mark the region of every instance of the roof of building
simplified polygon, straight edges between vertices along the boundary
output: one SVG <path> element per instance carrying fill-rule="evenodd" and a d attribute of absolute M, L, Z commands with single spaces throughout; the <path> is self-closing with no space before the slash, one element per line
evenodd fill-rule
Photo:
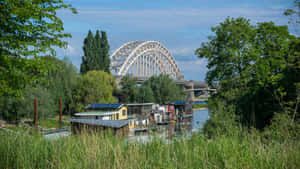
<path fill-rule="evenodd" d="M 122 107 L 124 105 L 122 104 L 90 104 L 86 107 L 84 108 L 87 109 L 118 109 Z"/>
<path fill-rule="evenodd" d="M 166 104 L 180 105 L 185 105 L 186 103 L 186 101 L 171 101 Z"/>
<path fill-rule="evenodd" d="M 93 111 L 91 112 L 81 112 L 73 114 L 76 116 L 107 116 L 117 114 L 120 112 L 116 111 Z"/>
<path fill-rule="evenodd" d="M 115 128 L 120 128 L 128 124 L 128 121 L 126 120 L 107 120 L 91 119 L 68 119 L 68 121 L 75 123 L 87 124 L 91 125 L 95 125 L 108 127 Z"/>
<path fill-rule="evenodd" d="M 128 106 L 141 106 L 152 105 L 156 103 L 131 103 L 129 104 L 125 104 Z"/>

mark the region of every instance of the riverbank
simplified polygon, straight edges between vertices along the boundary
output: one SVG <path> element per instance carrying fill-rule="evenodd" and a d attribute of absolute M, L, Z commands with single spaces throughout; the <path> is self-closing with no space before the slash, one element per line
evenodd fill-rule
<path fill-rule="evenodd" d="M 208 108 L 208 104 L 206 103 L 202 104 L 193 104 L 192 107 L 194 109 L 201 110 L 201 108 L 206 108 L 207 109 Z"/>
<path fill-rule="evenodd" d="M 203 107 L 201 108 L 193 108 L 193 111 L 205 110 L 209 110 L 208 109 L 207 107 Z"/>
<path fill-rule="evenodd" d="M 241 136 L 218 136 L 213 139 L 209 139 L 202 135 L 194 135 L 189 139 L 183 139 L 175 140 L 171 143 L 166 143 L 158 138 L 154 138 L 151 142 L 143 143 L 130 143 L 123 138 L 110 136 L 103 137 L 103 135 L 96 134 L 75 136 L 71 136 L 57 140 L 51 141 L 39 137 L 22 135 L 13 135 L 9 133 L 0 132 L 0 168 L 41 168 L 45 169 L 50 168 L 128 168 L 262 168 L 266 169 L 271 168 L 300 168 L 300 142 L 287 142 L 283 143 L 277 142 L 268 143 L 263 141 L 259 138 L 249 135 Z"/>

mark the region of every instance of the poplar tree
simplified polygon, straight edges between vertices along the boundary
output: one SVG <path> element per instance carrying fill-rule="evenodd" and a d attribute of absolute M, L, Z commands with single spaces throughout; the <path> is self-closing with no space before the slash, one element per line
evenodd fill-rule
<path fill-rule="evenodd" d="M 101 35 L 100 37 L 100 32 L 98 29 L 94 37 L 91 31 L 89 31 L 88 35 L 85 39 L 83 48 L 84 52 L 84 56 L 82 56 L 82 61 L 80 71 L 83 74 L 91 70 L 102 70 L 106 72 L 110 72 L 109 69 L 110 64 L 109 53 L 109 46 L 106 33 L 103 31 L 101 31 Z"/>
<path fill-rule="evenodd" d="M 93 57 L 94 61 L 93 70 L 104 70 L 104 60 L 102 54 L 103 56 L 103 51 L 101 42 L 102 40 L 98 29 L 96 32 L 96 34 L 94 38 L 94 45 L 95 49 L 93 55 L 94 53 Z"/>
<path fill-rule="evenodd" d="M 93 47 L 94 40 L 92 32 L 89 30 L 87 37 L 84 40 L 84 47 L 83 45 L 84 56 L 82 56 L 82 61 L 80 69 L 80 73 L 82 73 L 82 74 L 87 72 L 87 71 L 91 70 L 92 67 Z"/>
<path fill-rule="evenodd" d="M 102 31 L 101 32 L 101 47 L 102 51 L 103 65 L 103 70 L 106 72 L 110 72 L 109 68 L 110 66 L 109 50 L 109 44 L 107 38 L 106 32 Z"/>

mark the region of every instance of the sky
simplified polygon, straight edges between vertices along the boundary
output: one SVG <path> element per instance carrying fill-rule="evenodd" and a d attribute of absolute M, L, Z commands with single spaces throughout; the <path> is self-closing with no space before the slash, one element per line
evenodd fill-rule
<path fill-rule="evenodd" d="M 244 17 L 250 19 L 252 24 L 259 22 L 272 21 L 277 25 L 288 25 L 289 18 L 283 15 L 285 9 L 293 7 L 293 0 L 127 0 L 66 0 L 65 2 L 71 5 L 77 9 L 78 14 L 72 14 L 70 10 L 61 10 L 57 13 L 64 23 L 65 32 L 70 33 L 72 38 L 66 40 L 70 43 L 66 49 L 57 49 L 57 58 L 68 57 L 79 70 L 81 62 L 83 41 L 90 29 L 94 34 L 98 29 L 107 32 L 110 48 L 110 54 L 117 49 L 123 44 L 129 41 L 144 41 L 153 40 L 158 41 L 167 47 L 176 60 L 181 72 L 186 80 L 191 80 L 204 81 L 207 70 L 205 60 L 197 58 L 194 53 L 197 48 L 201 47 L 201 43 L 208 41 L 208 36 L 213 35 L 211 28 L 222 22 L 228 17 Z"/>

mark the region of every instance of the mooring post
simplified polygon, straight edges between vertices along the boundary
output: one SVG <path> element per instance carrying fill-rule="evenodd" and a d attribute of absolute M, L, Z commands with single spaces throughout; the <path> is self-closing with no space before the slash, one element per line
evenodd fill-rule
<path fill-rule="evenodd" d="M 37 126 L 37 99 L 35 99 L 34 102 L 35 113 L 34 114 L 34 124 L 36 128 Z"/>
<path fill-rule="evenodd" d="M 62 126 L 62 113 L 61 102 L 61 98 L 59 98 L 59 123 L 60 129 Z"/>

